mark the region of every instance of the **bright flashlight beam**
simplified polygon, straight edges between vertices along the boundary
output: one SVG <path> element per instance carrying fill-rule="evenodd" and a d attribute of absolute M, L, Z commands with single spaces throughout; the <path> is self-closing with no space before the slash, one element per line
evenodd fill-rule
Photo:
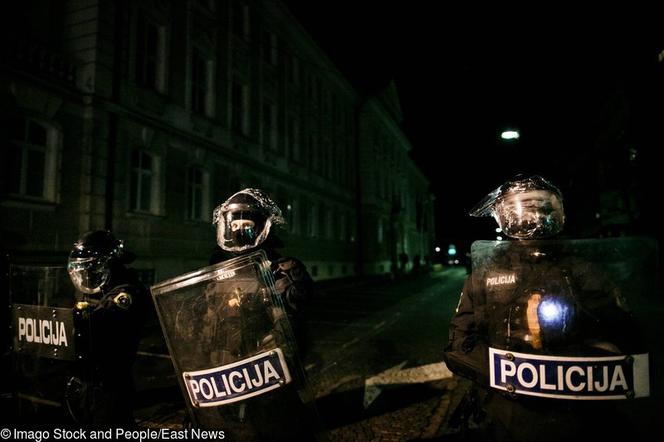
<path fill-rule="evenodd" d="M 561 312 L 560 306 L 555 303 L 546 301 L 541 304 L 541 312 L 542 318 L 546 321 L 552 321 L 560 318 Z"/>

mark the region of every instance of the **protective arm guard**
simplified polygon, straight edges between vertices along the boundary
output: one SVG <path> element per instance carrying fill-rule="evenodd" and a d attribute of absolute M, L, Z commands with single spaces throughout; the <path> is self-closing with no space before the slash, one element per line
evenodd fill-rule
<path fill-rule="evenodd" d="M 275 278 L 275 286 L 277 291 L 282 297 L 289 311 L 295 314 L 302 314 L 304 311 L 313 294 L 313 281 L 308 273 L 304 264 L 297 259 L 288 257 L 289 258 L 281 258 L 273 263 L 273 270 Z"/>

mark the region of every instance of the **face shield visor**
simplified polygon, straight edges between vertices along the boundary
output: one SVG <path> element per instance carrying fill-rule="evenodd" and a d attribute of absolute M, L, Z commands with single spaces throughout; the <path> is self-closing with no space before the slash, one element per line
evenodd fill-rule
<path fill-rule="evenodd" d="M 110 278 L 110 271 L 107 263 L 109 259 L 96 257 L 90 257 L 86 258 L 70 258 L 68 264 L 68 272 L 73 283 L 76 288 L 83 293 L 88 294 L 95 294 L 99 292 L 101 288 Z"/>
<path fill-rule="evenodd" d="M 564 215 L 562 203 L 556 194 L 546 190 L 532 190 L 523 192 L 507 194 L 497 202 L 494 208 L 494 217 L 502 231 L 508 236 L 519 239 L 544 238 L 555 235 L 562 230 L 564 223 Z"/>
<path fill-rule="evenodd" d="M 263 242 L 270 230 L 270 221 L 265 219 L 265 217 L 259 213 L 251 211 L 249 207 L 238 207 L 222 214 L 217 226 L 217 241 L 223 249 L 230 251 L 239 252 L 256 247 Z"/>
<path fill-rule="evenodd" d="M 493 216 L 504 234 L 510 237 L 520 239 L 530 239 L 545 238 L 559 233 L 563 228 L 565 218 L 561 193 L 557 188 L 540 176 L 534 176 L 529 178 L 506 183 L 493 191 L 471 210 L 470 215 L 476 217 Z"/>
<path fill-rule="evenodd" d="M 257 189 L 248 188 L 236 193 L 220 206 L 215 209 L 213 218 L 217 228 L 217 243 L 224 250 L 236 253 L 252 249 L 261 245 L 267 238 L 273 225 L 281 225 L 285 223 L 279 208 L 266 194 Z"/>

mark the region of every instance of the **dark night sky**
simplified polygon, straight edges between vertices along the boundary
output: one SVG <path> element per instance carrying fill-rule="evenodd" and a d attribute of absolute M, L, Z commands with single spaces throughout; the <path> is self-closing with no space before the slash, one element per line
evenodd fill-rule
<path fill-rule="evenodd" d="M 656 115 L 663 115 L 655 102 L 654 85 L 664 83 L 664 71 L 656 59 L 664 41 L 654 33 L 646 11 L 635 14 L 622 8 L 606 11 L 581 11 L 574 9 L 547 10 L 518 13 L 515 6 L 505 5 L 502 10 L 487 10 L 478 3 L 473 10 L 458 10 L 433 2 L 388 3 L 344 2 L 285 2 L 292 12 L 359 90 L 373 92 L 395 78 L 405 119 L 404 129 L 414 145 L 412 156 L 430 178 L 438 201 L 438 232 L 441 239 L 453 238 L 465 241 L 493 235 L 493 222 L 467 217 L 468 210 L 488 192 L 517 173 L 541 173 L 563 189 L 566 200 L 581 206 L 579 189 L 570 189 L 575 180 L 560 164 L 584 154 L 589 161 L 603 109 L 608 98 L 619 91 L 629 97 L 634 118 L 639 118 L 645 128 L 641 132 L 654 131 Z M 509 126 L 521 130 L 521 139 L 514 144 L 499 140 L 500 131 Z M 644 151 L 654 140 L 647 140 L 639 148 Z"/>

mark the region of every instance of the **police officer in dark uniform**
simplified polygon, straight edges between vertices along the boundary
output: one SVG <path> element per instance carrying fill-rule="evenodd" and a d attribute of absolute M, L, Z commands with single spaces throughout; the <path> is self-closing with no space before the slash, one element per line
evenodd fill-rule
<path fill-rule="evenodd" d="M 630 433 L 610 401 L 578 401 L 562 399 L 547 399 L 488 388 L 490 381 L 489 346 L 516 352 L 555 355 L 559 353 L 589 356 L 608 356 L 623 354 L 638 338 L 636 328 L 620 294 L 607 275 L 585 262 L 567 258 L 541 239 L 554 236 L 562 230 L 565 218 L 561 193 L 555 186 L 538 176 L 508 182 L 491 193 L 470 212 L 472 216 L 494 216 L 504 234 L 519 241 L 501 245 L 509 246 L 490 251 L 493 267 L 478 276 L 471 274 L 465 282 L 456 312 L 450 323 L 448 344 L 443 355 L 449 368 L 457 374 L 475 382 L 461 406 L 473 406 L 476 410 L 457 410 L 457 415 L 488 416 L 487 434 L 476 434 L 479 439 L 517 441 L 540 440 L 600 440 Z M 606 424 L 615 418 L 616 426 Z M 478 271 L 473 260 L 473 273 Z"/>
<path fill-rule="evenodd" d="M 246 285 L 245 293 L 237 293 L 238 287 L 231 293 L 225 293 L 219 306 L 219 312 L 224 318 L 224 330 L 216 330 L 225 336 L 213 340 L 225 342 L 224 353 L 248 353 L 248 346 L 253 346 L 253 351 L 262 347 L 268 348 L 274 344 L 264 341 L 272 339 L 278 343 L 284 338 L 278 334 L 285 324 L 291 328 L 296 341 L 299 358 L 302 359 L 306 348 L 306 311 L 314 291 L 314 283 L 302 262 L 295 257 L 282 257 L 278 250 L 284 245 L 274 232 L 274 228 L 285 223 L 281 211 L 274 201 L 261 190 L 248 188 L 235 193 L 214 210 L 214 222 L 217 227 L 217 247 L 210 260 L 211 265 L 260 250 L 265 252 L 270 263 L 277 293 L 281 299 L 287 318 L 267 317 L 260 296 L 252 295 L 251 285 Z M 314 440 L 315 424 L 310 413 L 296 390 L 302 387 L 303 378 L 295 372 L 295 384 L 279 390 L 270 398 L 257 397 L 255 402 L 247 405 L 246 414 L 252 416 L 256 424 L 257 437 L 262 440 Z M 224 280 L 217 283 L 217 292 L 223 292 Z M 226 363 L 226 355 L 222 355 L 221 363 Z M 246 413 L 241 404 L 240 413 Z M 280 320 L 282 325 L 275 326 Z"/>
<path fill-rule="evenodd" d="M 217 226 L 217 246 L 210 260 L 212 264 L 263 249 L 271 263 L 271 268 L 275 281 L 275 287 L 281 297 L 298 345 L 301 357 L 306 349 L 306 320 L 307 306 L 314 293 L 314 284 L 304 264 L 295 257 L 282 257 L 278 250 L 284 246 L 283 242 L 278 238 L 273 228 L 285 223 L 280 209 L 262 190 L 247 188 L 234 194 L 214 211 L 214 222 Z"/>
<path fill-rule="evenodd" d="M 87 318 L 82 323 L 88 324 L 89 330 L 81 330 L 90 353 L 82 356 L 88 361 L 88 369 L 83 381 L 87 388 L 86 400 L 90 406 L 90 416 L 81 423 L 97 428 L 120 427 L 133 427 L 134 390 L 132 369 L 147 311 L 151 304 L 148 290 L 139 280 L 135 271 L 125 266 L 134 259 L 134 255 L 124 249 L 124 243 L 107 230 L 86 232 L 74 245 L 69 256 L 68 271 L 73 284 L 83 295 L 76 307 L 78 315 Z"/>

